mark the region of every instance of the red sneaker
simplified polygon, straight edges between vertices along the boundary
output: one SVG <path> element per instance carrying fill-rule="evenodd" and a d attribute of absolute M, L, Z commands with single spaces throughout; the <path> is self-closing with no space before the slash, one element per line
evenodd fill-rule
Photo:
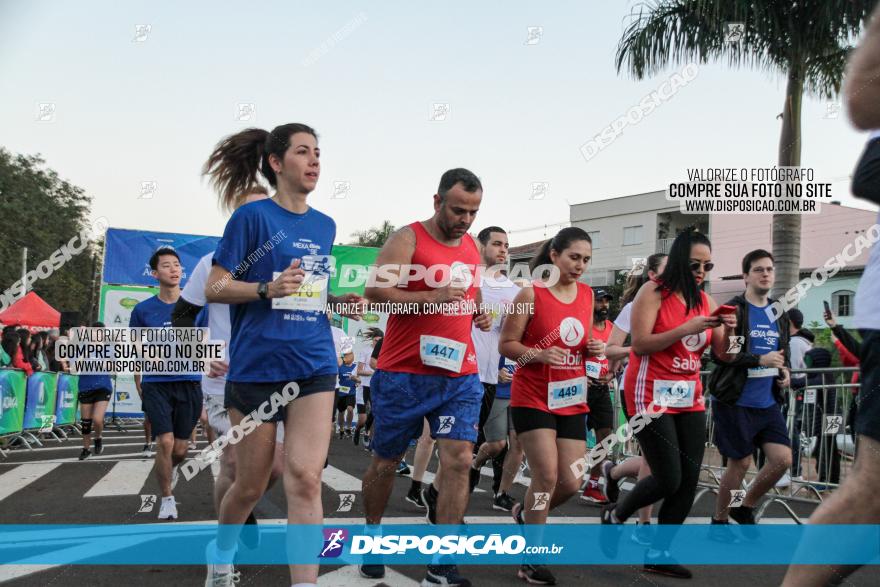
<path fill-rule="evenodd" d="M 597 504 L 601 505 L 610 503 L 609 501 L 605 496 L 599 485 L 597 480 L 590 479 L 580 498 L 580 499 L 589 503 Z"/>

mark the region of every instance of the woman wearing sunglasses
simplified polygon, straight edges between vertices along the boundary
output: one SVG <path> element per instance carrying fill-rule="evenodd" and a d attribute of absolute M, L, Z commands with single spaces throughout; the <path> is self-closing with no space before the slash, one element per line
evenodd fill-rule
<path fill-rule="evenodd" d="M 718 305 L 701 290 L 707 274 L 712 269 L 710 240 L 704 235 L 690 228 L 677 236 L 670 250 L 666 267 L 657 278 L 644 284 L 636 295 L 632 309 L 632 344 L 625 384 L 626 401 L 638 413 L 652 416 L 649 424 L 635 434 L 653 474 L 641 480 L 617 504 L 610 504 L 602 510 L 602 523 L 621 524 L 640 508 L 664 500 L 657 517 L 661 525 L 683 524 L 693 503 L 705 446 L 706 424 L 703 391 L 699 375 L 701 355 L 709 343 L 718 357 L 726 358 L 727 338 L 737 323 L 734 314 L 712 315 Z M 667 551 L 672 535 L 668 530 L 658 535 L 646 557 L 645 570 L 682 578 L 691 578 L 691 572 L 670 560 Z"/>

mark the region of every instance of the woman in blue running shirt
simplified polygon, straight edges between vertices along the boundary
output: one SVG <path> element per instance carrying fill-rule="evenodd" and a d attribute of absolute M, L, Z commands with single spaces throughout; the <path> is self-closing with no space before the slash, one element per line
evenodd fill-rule
<path fill-rule="evenodd" d="M 208 302 L 230 304 L 232 324 L 225 401 L 233 429 L 255 410 L 263 422 L 251 430 L 246 421 L 236 446 L 237 477 L 220 504 L 219 518 L 221 530 L 209 549 L 208 585 L 231 585 L 235 575 L 231 565 L 237 539 L 237 527 L 244 522 L 264 492 L 271 472 L 277 422 L 285 426 L 285 485 L 289 524 L 322 524 L 321 479 L 331 432 L 326 417 L 332 410 L 338 366 L 326 308 L 327 304 L 342 302 L 360 308 L 365 300 L 353 294 L 328 300 L 331 248 L 337 231 L 333 219 L 307 205 L 307 195 L 315 189 L 320 174 L 319 151 L 315 130 L 303 124 L 285 124 L 270 131 L 250 128 L 220 141 L 203 168 L 219 194 L 221 203 L 230 208 L 236 195 L 257 182 L 258 171 L 275 189 L 274 197 L 242 206 L 232 214 L 216 252 L 205 292 Z M 318 573 L 318 565 L 290 565 L 292 584 L 315 584 Z M 290 401 L 267 416 L 283 400 Z M 346 314 L 358 318 L 359 309 Z"/>

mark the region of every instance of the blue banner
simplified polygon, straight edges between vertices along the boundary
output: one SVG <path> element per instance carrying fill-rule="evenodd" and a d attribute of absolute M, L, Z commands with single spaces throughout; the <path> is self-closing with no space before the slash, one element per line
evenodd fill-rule
<path fill-rule="evenodd" d="M 635 525 L 562 524 L 541 526 L 491 525 L 435 526 L 419 525 L 351 526 L 303 526 L 265 525 L 244 527 L 260 533 L 260 546 L 252 551 L 240 545 L 233 562 L 245 565 L 282 564 L 317 564 L 332 565 L 372 563 L 395 565 L 426 564 L 437 560 L 464 565 L 510 565 L 523 563 L 556 565 L 643 565 L 649 549 L 631 541 Z M 190 565 L 228 562 L 218 559 L 212 543 L 219 531 L 237 533 L 237 527 L 212 524 L 157 524 L 119 525 L 0 525 L 0 564 Z M 726 537 L 715 536 L 710 525 L 654 526 L 653 544 L 668 552 L 661 561 L 700 565 L 877 564 L 880 560 L 880 525 L 779 525 L 767 524 L 747 527 L 730 526 Z"/>
<path fill-rule="evenodd" d="M 45 428 L 54 422 L 56 399 L 57 373 L 53 372 L 37 371 L 27 377 L 26 390 L 25 409 L 23 421 L 23 429 L 28 430 Z"/>
<path fill-rule="evenodd" d="M 55 424 L 58 426 L 75 424 L 78 404 L 78 376 L 65 373 L 59 373 L 57 381 L 56 394 Z"/>
<path fill-rule="evenodd" d="M 178 253 L 183 270 L 180 286 L 184 286 L 189 274 L 203 256 L 215 250 L 221 237 L 109 228 L 106 233 L 105 253 L 102 280 L 103 284 L 156 286 L 156 281 L 150 274 L 149 260 L 154 251 L 163 246 L 170 246 Z"/>

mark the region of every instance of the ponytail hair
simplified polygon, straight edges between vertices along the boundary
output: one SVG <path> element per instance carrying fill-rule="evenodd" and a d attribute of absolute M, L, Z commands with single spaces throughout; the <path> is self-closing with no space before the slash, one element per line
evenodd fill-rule
<path fill-rule="evenodd" d="M 309 133 L 317 139 L 317 134 L 310 126 L 298 123 L 290 123 L 276 127 L 270 132 L 257 128 L 250 128 L 229 136 L 219 142 L 203 166 L 202 173 L 210 178 L 210 183 L 218 193 L 221 204 L 228 212 L 233 210 L 239 195 L 258 182 L 256 173 L 260 172 L 273 188 L 277 187 L 277 178 L 269 162 L 269 155 L 273 154 L 282 159 L 290 144 L 290 138 L 294 133 Z"/>
<path fill-rule="evenodd" d="M 682 295 L 688 312 L 693 308 L 701 308 L 703 303 L 700 287 L 697 283 L 690 268 L 691 250 L 694 245 L 700 244 L 705 245 L 711 250 L 711 242 L 705 235 L 699 232 L 693 227 L 689 227 L 680 233 L 674 240 L 669 252 L 667 264 L 663 272 L 658 278 L 660 287 L 670 295 L 678 291 Z"/>
<path fill-rule="evenodd" d="M 572 243 L 579 241 L 586 241 L 592 244 L 591 238 L 587 232 L 580 228 L 576 227 L 567 227 L 559 231 L 553 238 L 546 241 L 541 247 L 538 252 L 529 264 L 529 268 L 534 278 L 535 270 L 541 266 L 552 265 L 551 251 L 555 251 L 558 254 L 570 247 Z"/>
<path fill-rule="evenodd" d="M 629 275 L 626 281 L 621 301 L 621 305 L 625 305 L 633 300 L 638 291 L 649 279 L 649 271 L 658 274 L 658 269 L 663 259 L 668 256 L 664 253 L 656 253 L 649 256 L 643 269 L 640 273 Z"/>

